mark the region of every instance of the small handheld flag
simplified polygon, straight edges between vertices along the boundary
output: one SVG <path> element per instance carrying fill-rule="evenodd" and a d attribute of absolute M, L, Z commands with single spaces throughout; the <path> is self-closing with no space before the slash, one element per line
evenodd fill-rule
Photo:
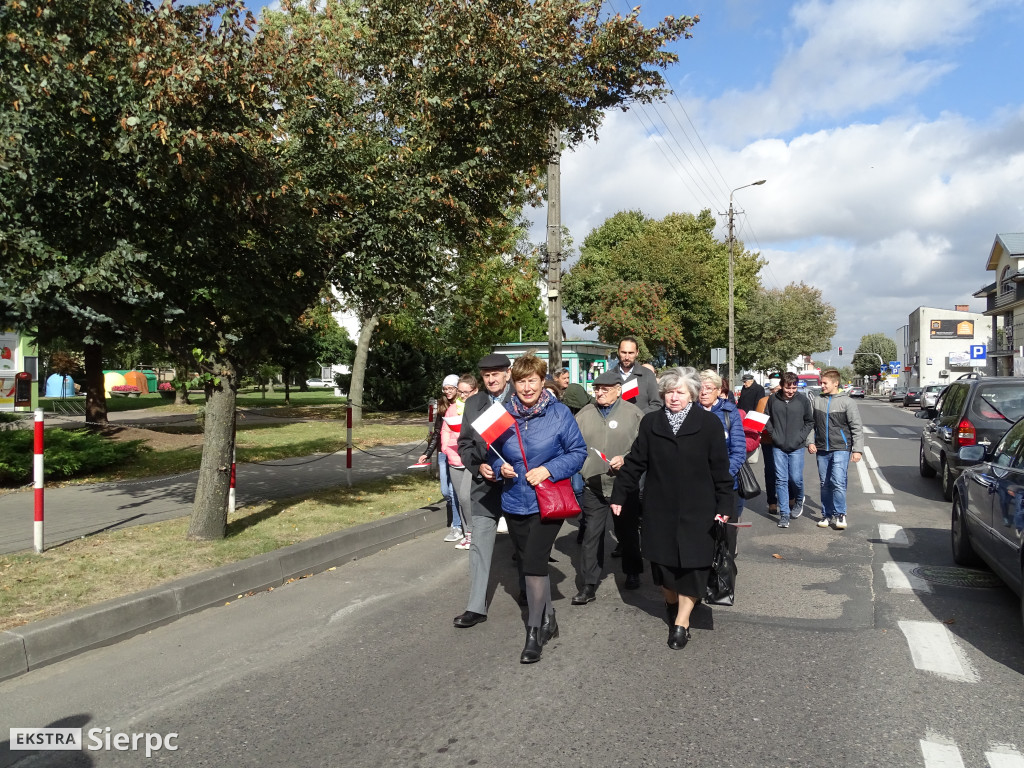
<path fill-rule="evenodd" d="M 610 461 L 606 455 L 598 449 L 591 447 L 591 448 L 601 459 L 610 464 Z"/>
<path fill-rule="evenodd" d="M 482 414 L 472 421 L 471 426 L 483 439 L 485 443 L 489 446 L 508 429 L 512 428 L 515 422 L 511 414 L 499 403 L 492 403 Z"/>
<path fill-rule="evenodd" d="M 745 430 L 753 432 L 762 432 L 769 419 L 769 415 L 755 411 L 749 411 L 744 418 L 742 423 Z"/>
<path fill-rule="evenodd" d="M 456 415 L 458 416 L 447 417 L 443 417 L 444 422 L 446 423 L 452 432 L 461 432 L 462 415 Z"/>
<path fill-rule="evenodd" d="M 623 384 L 622 391 L 622 398 L 626 400 L 635 400 L 639 393 L 639 389 L 638 380 L 635 378 Z"/>

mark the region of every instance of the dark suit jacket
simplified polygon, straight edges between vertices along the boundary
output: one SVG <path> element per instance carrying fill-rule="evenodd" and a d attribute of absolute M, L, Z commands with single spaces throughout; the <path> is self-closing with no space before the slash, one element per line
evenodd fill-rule
<path fill-rule="evenodd" d="M 714 555 L 714 519 L 717 514 L 731 516 L 735 514 L 733 479 L 729 471 L 729 456 L 721 421 L 718 416 L 694 404 L 677 434 L 673 434 L 664 410 L 646 414 L 641 421 L 637 437 L 616 479 L 611 499 L 612 504 L 625 504 L 630 494 L 638 488 L 641 476 L 646 471 L 642 533 L 643 556 L 654 563 L 680 568 L 705 568 L 710 566 Z"/>
<path fill-rule="evenodd" d="M 457 446 L 459 455 L 472 478 L 471 498 L 474 505 L 480 505 L 495 515 L 501 515 L 501 495 L 502 483 L 500 479 L 496 482 L 487 480 L 480 475 L 480 465 L 487 462 L 488 448 L 482 437 L 469 425 L 491 405 L 490 396 L 483 390 L 466 400 Z M 509 386 L 508 392 L 501 402 L 505 403 L 510 400 L 514 391 L 513 387 Z"/>

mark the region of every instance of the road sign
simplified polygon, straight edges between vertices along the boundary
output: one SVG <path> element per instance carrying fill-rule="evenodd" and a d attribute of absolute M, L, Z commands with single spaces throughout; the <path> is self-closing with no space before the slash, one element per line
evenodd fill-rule
<path fill-rule="evenodd" d="M 726 354 L 726 348 L 711 348 L 711 364 L 715 365 L 727 363 Z"/>
<path fill-rule="evenodd" d="M 900 361 L 890 361 L 888 365 L 890 370 L 893 374 L 899 374 L 901 366 Z"/>
<path fill-rule="evenodd" d="M 979 344 L 975 345 L 970 345 L 970 360 L 973 361 L 985 362 L 987 359 L 987 345 L 983 344 Z"/>
<path fill-rule="evenodd" d="M 876 381 L 878 378 L 878 376 L 876 375 L 871 375 L 870 378 L 872 381 Z"/>

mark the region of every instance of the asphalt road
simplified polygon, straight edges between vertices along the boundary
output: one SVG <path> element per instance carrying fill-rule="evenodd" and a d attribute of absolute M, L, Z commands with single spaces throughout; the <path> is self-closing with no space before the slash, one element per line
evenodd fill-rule
<path fill-rule="evenodd" d="M 777 529 L 760 496 L 743 517 L 754 526 L 741 532 L 737 605 L 697 609 L 691 645 L 679 652 L 668 649 L 660 593 L 648 582 L 637 592 L 621 592 L 617 560 L 591 605 L 573 608 L 575 529 L 568 526 L 556 545 L 553 582 L 561 633 L 534 666 L 517 663 L 524 635 L 507 537 L 499 537 L 490 620 L 469 630 L 455 630 L 450 619 L 465 608 L 467 555 L 441 542 L 441 531 L 338 569 L 194 615 L 157 630 L 0 683 L 0 740 L 10 727 L 76 726 L 114 733 L 178 733 L 174 746 L 146 757 L 135 751 L 13 752 L 0 743 L 0 765 L 359 766 L 928 766 L 1024 767 L 1024 640 L 1016 596 L 1003 586 L 969 587 L 938 583 L 937 578 L 971 576 L 949 569 L 948 504 L 942 501 L 936 481 L 919 478 L 916 462 L 920 421 L 889 404 L 868 400 L 861 407 L 870 432 L 864 472 L 851 471 L 848 531 L 818 529 L 817 470 L 807 462 L 808 512 L 787 530 Z"/>

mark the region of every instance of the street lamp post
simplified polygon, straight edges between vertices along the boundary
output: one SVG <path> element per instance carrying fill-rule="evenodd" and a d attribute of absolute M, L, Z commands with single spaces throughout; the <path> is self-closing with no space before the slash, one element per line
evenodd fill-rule
<path fill-rule="evenodd" d="M 734 247 L 733 224 L 734 220 L 733 197 L 735 191 L 752 186 L 762 185 L 767 181 L 763 179 L 734 189 L 730 192 L 729 201 L 728 223 L 729 231 L 729 253 L 728 288 L 729 292 L 728 315 L 729 326 L 728 331 L 728 379 L 730 388 L 735 387 L 735 344 L 734 321 Z"/>

